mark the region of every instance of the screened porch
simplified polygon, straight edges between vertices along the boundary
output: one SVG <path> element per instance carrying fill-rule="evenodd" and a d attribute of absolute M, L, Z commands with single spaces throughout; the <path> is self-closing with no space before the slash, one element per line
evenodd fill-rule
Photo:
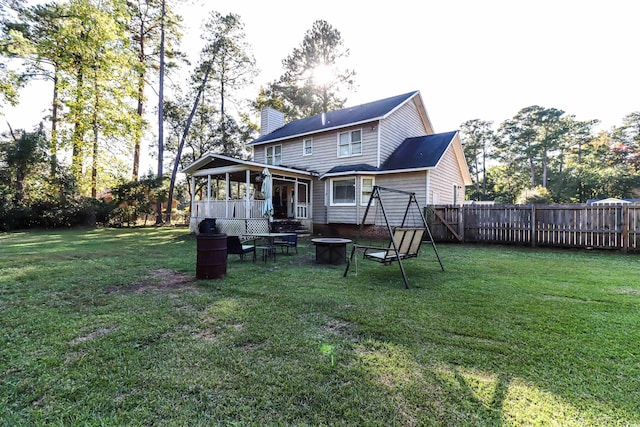
<path fill-rule="evenodd" d="M 190 227 L 194 232 L 202 219 L 211 218 L 231 220 L 266 219 L 272 221 L 296 219 L 306 226 L 311 227 L 312 208 L 311 204 L 312 180 L 311 173 L 215 155 L 211 155 L 209 161 L 201 164 L 200 168 L 190 167 L 184 170 L 190 177 L 190 190 L 192 195 Z M 271 191 L 269 195 L 263 193 L 263 185 L 265 167 L 269 170 L 271 182 Z M 272 209 L 265 213 L 265 200 L 271 197 Z"/>

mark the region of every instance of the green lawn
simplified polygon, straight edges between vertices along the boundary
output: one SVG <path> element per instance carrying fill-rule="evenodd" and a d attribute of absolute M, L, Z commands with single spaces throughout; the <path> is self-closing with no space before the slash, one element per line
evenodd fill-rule
<path fill-rule="evenodd" d="M 250 425 L 485 426 L 489 425 L 632 426 L 640 424 L 640 258 L 612 253 L 482 246 L 438 245 L 447 272 L 441 272 L 429 245 L 424 245 L 420 258 L 405 262 L 411 288 L 405 291 L 397 264 L 387 267 L 361 260 L 347 278 L 342 277 L 343 267 L 314 265 L 313 246 L 303 239 L 299 255 L 279 256 L 276 263 L 241 261 L 230 256 L 225 280 L 195 281 L 196 240 L 185 229 L 149 228 L 37 232 L 0 234 L 0 426 L 144 425 L 149 426 Z"/>

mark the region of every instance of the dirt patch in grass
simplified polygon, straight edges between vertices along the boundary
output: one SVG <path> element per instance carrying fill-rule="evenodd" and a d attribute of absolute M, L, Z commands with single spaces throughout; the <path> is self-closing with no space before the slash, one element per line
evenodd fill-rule
<path fill-rule="evenodd" d="M 628 287 L 624 287 L 617 290 L 617 293 L 627 295 L 631 295 L 640 296 L 640 289 L 636 289 Z"/>
<path fill-rule="evenodd" d="M 195 287 L 195 281 L 194 277 L 186 275 L 170 269 L 160 269 L 153 271 L 144 281 L 136 282 L 126 285 L 108 287 L 106 291 L 108 293 L 121 292 L 136 292 L 170 290 L 174 289 Z"/>
<path fill-rule="evenodd" d="M 79 337 L 75 339 L 70 342 L 71 345 L 77 345 L 77 344 L 93 340 L 97 337 L 109 334 L 117 329 L 115 328 L 101 328 L 83 336 Z"/>

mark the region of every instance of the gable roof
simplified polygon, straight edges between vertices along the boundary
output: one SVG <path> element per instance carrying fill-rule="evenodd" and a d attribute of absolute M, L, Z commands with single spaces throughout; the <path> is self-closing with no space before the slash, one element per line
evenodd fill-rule
<path fill-rule="evenodd" d="M 316 133 L 322 131 L 326 131 L 382 119 L 384 118 L 414 97 L 419 94 L 419 90 L 407 93 L 330 112 L 324 113 L 290 122 L 268 134 L 261 136 L 247 145 L 256 145 L 264 143 L 269 143 Z"/>
<path fill-rule="evenodd" d="M 199 159 L 195 161 L 179 172 L 189 175 L 207 175 L 211 169 L 218 169 L 222 172 L 236 170 L 233 168 L 237 166 L 246 167 L 252 167 L 260 169 L 267 167 L 271 170 L 281 173 L 297 174 L 307 176 L 317 176 L 317 172 L 281 165 L 280 166 L 268 165 L 264 163 L 257 162 L 235 158 L 219 154 L 208 152 Z"/>
<path fill-rule="evenodd" d="M 360 172 L 364 172 L 376 174 L 402 172 L 409 170 L 423 170 L 435 168 L 454 139 L 458 131 L 449 132 L 408 138 L 404 140 L 388 158 L 380 168 L 366 164 L 360 164 L 337 166 L 328 171 L 320 177 L 346 175 Z"/>

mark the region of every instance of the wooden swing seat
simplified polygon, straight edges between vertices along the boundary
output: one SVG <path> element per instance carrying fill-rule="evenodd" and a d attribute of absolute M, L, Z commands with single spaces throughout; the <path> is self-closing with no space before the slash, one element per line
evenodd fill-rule
<path fill-rule="evenodd" d="M 393 233 L 393 240 L 386 249 L 378 247 L 357 245 L 357 248 L 364 249 L 363 258 L 379 262 L 385 264 L 389 264 L 400 259 L 417 258 L 419 251 L 425 228 L 409 228 L 403 227 L 401 228 L 396 228 Z"/>
<path fill-rule="evenodd" d="M 428 241 L 433 248 L 440 266 L 443 272 L 444 267 L 437 252 L 429 227 L 418 204 L 415 193 L 394 189 L 374 186 L 360 225 L 360 231 L 357 237 L 360 237 L 370 209 L 374 200 L 378 201 L 377 205 L 383 215 L 390 241 L 388 247 L 376 247 L 354 243 L 353 247 L 344 272 L 343 277 L 347 275 L 357 250 L 363 250 L 363 259 L 375 261 L 387 265 L 397 261 L 404 281 L 405 289 L 410 288 L 402 260 L 417 257 L 425 232 L 427 233 Z M 400 227 L 392 228 L 387 217 L 380 194 L 381 190 L 398 194 L 405 194 L 409 198 Z M 406 221 L 412 205 L 419 215 L 423 226 L 417 227 L 406 227 Z"/>

